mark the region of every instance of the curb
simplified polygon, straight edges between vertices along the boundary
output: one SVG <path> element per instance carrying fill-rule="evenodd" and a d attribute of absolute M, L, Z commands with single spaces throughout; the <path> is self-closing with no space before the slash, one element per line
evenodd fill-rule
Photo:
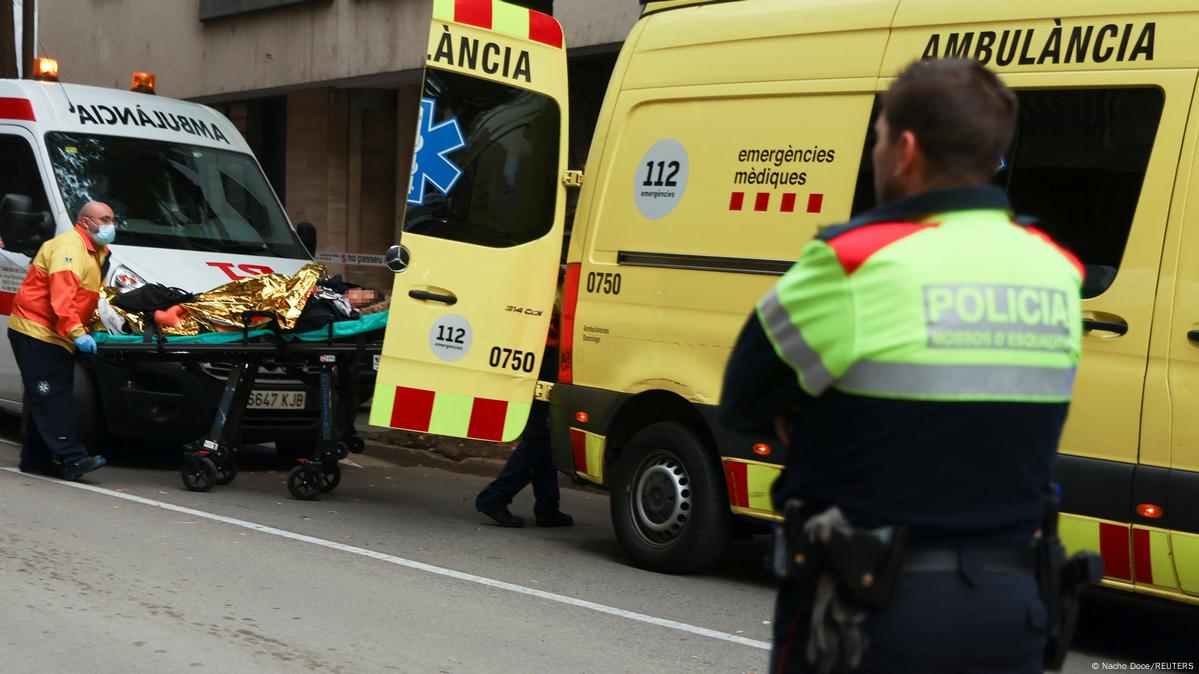
<path fill-rule="evenodd" d="M 370 427 L 368 412 L 360 411 L 355 421 L 359 436 L 365 442 L 367 454 L 402 466 L 435 468 L 453 472 L 476 475 L 495 479 L 508 459 L 518 442 L 502 443 L 460 439 Z M 606 490 L 581 480 L 574 480 L 559 471 L 559 485 L 563 488 L 569 488 L 596 494 L 608 494 Z"/>
<path fill-rule="evenodd" d="M 453 459 L 440 454 L 434 450 L 387 444 L 367 439 L 364 454 L 405 467 L 429 467 L 459 473 L 475 475 L 494 479 L 498 476 L 506 461 L 505 459 L 478 457 L 468 457 L 461 459 Z M 608 495 L 607 490 L 583 481 L 575 481 L 565 474 L 558 472 L 559 488 L 576 490 L 599 495 Z"/>
<path fill-rule="evenodd" d="M 387 444 L 371 440 L 366 440 L 366 454 L 403 466 L 436 468 L 449 471 L 495 478 L 505 463 L 504 459 L 471 456 L 461 459 L 453 459 L 440 454 L 433 450 Z"/>

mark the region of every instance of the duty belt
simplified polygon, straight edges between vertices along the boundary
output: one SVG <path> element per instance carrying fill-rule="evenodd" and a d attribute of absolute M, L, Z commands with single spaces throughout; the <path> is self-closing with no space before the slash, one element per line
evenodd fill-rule
<path fill-rule="evenodd" d="M 901 564 L 901 572 L 942 572 L 972 569 L 995 572 L 1018 572 L 1031 573 L 1036 570 L 1035 549 L 1030 546 L 1022 548 L 945 548 L 909 546 L 905 552 Z"/>

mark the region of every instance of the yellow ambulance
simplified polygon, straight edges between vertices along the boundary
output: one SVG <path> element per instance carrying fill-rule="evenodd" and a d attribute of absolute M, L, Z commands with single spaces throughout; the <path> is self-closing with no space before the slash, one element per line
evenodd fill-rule
<path fill-rule="evenodd" d="M 549 18 L 487 0 L 435 0 L 420 142 L 402 245 L 393 252 L 397 292 L 372 415 L 374 424 L 486 439 L 512 439 L 520 433 L 533 394 L 552 303 L 567 187 L 583 183 L 566 260 L 558 381 L 548 390 L 556 464 L 572 476 L 610 488 L 613 524 L 634 563 L 661 571 L 694 571 L 715 562 L 729 537 L 778 518 L 768 493 L 787 451 L 776 438 L 742 436 L 721 427 L 715 417 L 725 361 L 746 315 L 817 230 L 873 206 L 869 134 L 878 96 L 901 68 L 915 59 L 952 56 L 976 59 L 994 69 L 1020 96 L 1017 138 L 994 179 L 1006 188 L 1018 212 L 1035 216 L 1086 264 L 1085 353 L 1057 470 L 1065 497 L 1061 528 L 1069 548 L 1099 550 L 1106 563 L 1105 585 L 1199 603 L 1199 363 L 1199 201 L 1197 76 L 1199 72 L 1199 7 L 1182 0 L 968 3 L 957 0 L 667 0 L 647 2 L 617 62 L 593 139 L 585 179 L 565 165 L 567 81 L 561 34 Z"/>

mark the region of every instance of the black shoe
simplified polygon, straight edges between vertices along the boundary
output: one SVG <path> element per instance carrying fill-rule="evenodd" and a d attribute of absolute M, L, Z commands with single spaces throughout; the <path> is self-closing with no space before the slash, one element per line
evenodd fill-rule
<path fill-rule="evenodd" d="M 515 528 L 520 528 L 524 526 L 524 520 L 520 517 L 514 515 L 505 507 L 501 507 L 494 509 L 478 509 L 482 514 L 486 515 L 495 521 L 500 527 Z"/>
<path fill-rule="evenodd" d="M 102 456 L 90 456 L 64 465 L 62 477 L 68 481 L 76 481 L 85 474 L 98 469 L 106 465 L 106 459 Z"/>
<path fill-rule="evenodd" d="M 22 464 L 18 467 L 21 473 L 32 474 L 54 477 L 60 477 L 61 473 L 56 465 L 52 464 L 36 464 L 30 465 Z"/>
<path fill-rule="evenodd" d="M 560 511 L 556 511 L 546 514 L 536 514 L 536 525 L 539 527 L 568 527 L 573 525 L 573 517 Z"/>

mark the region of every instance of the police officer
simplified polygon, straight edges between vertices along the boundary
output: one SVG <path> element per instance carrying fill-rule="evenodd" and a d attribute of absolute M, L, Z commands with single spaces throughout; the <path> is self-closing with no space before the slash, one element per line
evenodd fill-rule
<path fill-rule="evenodd" d="M 721 412 L 724 423 L 746 431 L 777 432 L 789 445 L 785 467 L 772 492 L 777 507 L 798 499 L 808 513 L 835 507 L 856 527 L 905 526 L 909 541 L 889 605 L 864 616 L 865 650 L 854 672 L 1041 672 L 1046 609 L 1038 595 L 1031 543 L 1041 520 L 1080 352 L 1080 263 L 1036 229 L 1015 224 L 1005 192 L 989 183 L 1012 139 L 1017 110 L 1016 96 L 980 64 L 961 60 L 926 60 L 908 66 L 882 97 L 872 156 L 878 208 L 820 233 L 751 315 L 737 342 L 726 371 Z M 809 672 L 823 641 L 813 640 L 811 595 L 787 582 L 779 592 L 774 625 L 773 671 Z"/>
<path fill-rule="evenodd" d="M 97 351 L 95 339 L 87 332 L 96 310 L 109 245 L 115 237 L 114 214 L 105 203 L 90 202 L 81 209 L 74 228 L 46 242 L 40 247 L 14 300 L 8 335 L 26 392 L 28 425 L 20 459 L 20 471 L 59 475 L 71 481 L 106 464 L 103 456 L 91 456 L 77 438 L 73 403 L 74 351 L 93 354 Z"/>

